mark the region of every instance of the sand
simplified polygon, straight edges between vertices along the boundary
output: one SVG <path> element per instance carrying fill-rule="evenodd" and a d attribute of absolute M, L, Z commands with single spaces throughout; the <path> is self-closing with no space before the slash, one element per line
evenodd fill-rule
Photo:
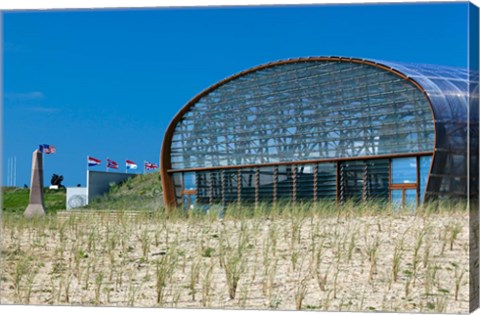
<path fill-rule="evenodd" d="M 368 216 L 317 216 L 246 219 L 183 219 L 167 220 L 153 217 L 121 214 L 65 214 L 36 223 L 4 219 L 2 234 L 2 277 L 0 295 L 2 304 L 137 306 L 192 308 L 253 309 L 357 311 L 433 312 L 464 313 L 469 311 L 468 214 L 462 213 L 421 216 L 408 214 Z M 227 273 L 237 285 L 233 299 L 229 293 Z"/>

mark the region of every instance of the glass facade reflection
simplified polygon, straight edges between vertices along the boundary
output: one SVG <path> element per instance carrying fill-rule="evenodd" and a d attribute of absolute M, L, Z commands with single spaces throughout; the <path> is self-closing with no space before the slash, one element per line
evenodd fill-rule
<path fill-rule="evenodd" d="M 423 93 L 411 83 L 394 74 L 371 66 L 340 62 L 310 62 L 289 64 L 260 70 L 222 85 L 199 99 L 176 125 L 171 146 L 171 169 L 179 169 L 259 164 L 400 153 L 408 153 L 433 151 L 434 129 L 431 109 Z"/>
<path fill-rule="evenodd" d="M 401 158 L 393 159 L 392 164 L 392 184 L 396 184 L 417 183 L 417 160 L 414 156 L 410 158 Z"/>
<path fill-rule="evenodd" d="M 467 70 L 437 66 L 404 64 L 333 57 L 323 58 L 306 58 L 277 62 L 251 69 L 220 82 L 198 95 L 182 109 L 169 127 L 162 151 L 162 175 L 164 179 L 165 198 L 168 204 L 180 204 L 185 191 L 196 196 L 195 202 L 199 204 L 274 203 L 281 201 L 303 202 L 388 200 L 407 204 L 420 204 L 427 197 L 464 197 L 467 190 L 466 162 L 467 152 L 466 138 L 468 89 L 469 84 Z M 189 174 L 184 177 L 177 174 Z"/>

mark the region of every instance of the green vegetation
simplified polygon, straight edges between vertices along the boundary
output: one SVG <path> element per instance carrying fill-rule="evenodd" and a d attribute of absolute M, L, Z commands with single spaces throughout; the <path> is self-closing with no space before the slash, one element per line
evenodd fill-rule
<path fill-rule="evenodd" d="M 152 173 L 150 174 L 143 174 L 129 179 L 124 183 L 117 185 L 112 185 L 109 192 L 103 196 L 95 199 L 85 209 L 106 210 L 157 210 L 163 208 L 163 198 L 162 194 L 161 181 L 158 173 Z M 23 188 L 3 187 L 2 192 L 3 212 L 23 213 L 28 204 L 29 198 L 29 188 Z M 49 214 L 55 213 L 66 209 L 66 189 L 52 190 L 45 188 L 44 193 L 45 206 Z"/>
<path fill-rule="evenodd" d="M 29 188 L 24 188 L 2 187 L 2 208 L 4 212 L 23 213 L 28 205 L 29 199 Z M 44 195 L 45 207 L 47 208 L 47 212 L 51 213 L 55 213 L 58 211 L 65 210 L 66 206 L 66 193 L 65 189 L 53 190 L 46 188 L 44 190 Z"/>
<path fill-rule="evenodd" d="M 92 200 L 86 208 L 88 209 L 103 210 L 157 210 L 163 207 L 163 197 L 160 177 L 158 173 L 152 173 L 148 174 L 144 174 L 133 177 L 121 184 L 111 186 L 110 191 L 103 196 Z"/>

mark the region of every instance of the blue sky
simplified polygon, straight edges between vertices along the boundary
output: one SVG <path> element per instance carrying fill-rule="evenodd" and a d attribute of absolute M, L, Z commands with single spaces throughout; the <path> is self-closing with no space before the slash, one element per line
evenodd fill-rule
<path fill-rule="evenodd" d="M 464 3 L 419 4 L 359 5 L 328 5 L 279 7 L 164 9 L 3 12 L 3 62 L 4 66 L 3 109 L 3 185 L 7 183 L 7 158 L 17 156 L 17 185 L 30 184 L 31 152 L 42 143 L 56 145 L 58 154 L 44 156 L 45 182 L 48 186 L 52 173 L 63 174 L 65 186 L 85 185 L 86 158 L 89 154 L 105 162 L 106 156 L 118 162 L 123 173 L 125 158 L 141 164 L 145 160 L 158 162 L 163 135 L 169 122 L 186 102 L 207 87 L 224 78 L 254 66 L 276 60 L 306 56 L 343 56 L 382 59 L 394 61 L 438 64 L 467 67 L 467 19 L 468 5 Z M 104 166 L 91 169 L 104 170 Z"/>

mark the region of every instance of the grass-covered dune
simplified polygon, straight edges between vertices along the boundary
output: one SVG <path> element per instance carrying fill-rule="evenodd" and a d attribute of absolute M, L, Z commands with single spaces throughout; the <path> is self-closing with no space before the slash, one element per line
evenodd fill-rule
<path fill-rule="evenodd" d="M 23 213 L 28 205 L 29 200 L 29 196 L 30 190 L 26 188 L 2 187 L 2 208 L 3 212 Z M 51 190 L 45 187 L 44 192 L 44 197 L 45 207 L 47 208 L 47 212 L 51 213 L 55 213 L 58 211 L 65 210 L 66 206 L 66 193 L 65 189 Z"/>
<path fill-rule="evenodd" d="M 157 172 L 149 174 L 141 174 L 126 181 L 118 185 L 112 185 L 108 193 L 91 201 L 84 209 L 105 210 L 120 210 L 124 209 L 133 210 L 157 210 L 163 207 L 163 200 L 160 176 Z M 29 198 L 29 188 L 2 187 L 2 208 L 3 212 L 23 213 L 28 204 Z M 49 214 L 54 214 L 58 211 L 62 211 L 66 209 L 66 189 L 53 190 L 46 188 L 44 190 L 44 198 L 45 206 Z"/>
<path fill-rule="evenodd" d="M 0 288 L 3 303 L 38 304 L 234 308 L 267 309 L 301 309 L 305 310 L 468 313 L 469 249 L 468 213 L 462 205 L 419 208 L 416 212 L 394 211 L 384 204 L 320 204 L 316 207 L 300 203 L 272 208 L 264 204 L 257 208 L 248 205 L 227 208 L 222 219 L 212 211 L 208 214 L 158 211 L 91 211 L 65 212 L 30 221 L 15 213 L 4 213 L 1 242 L 2 270 Z"/>
<path fill-rule="evenodd" d="M 90 201 L 89 205 L 85 207 L 86 209 L 105 210 L 158 210 L 163 208 L 163 197 L 160 177 L 158 173 L 151 173 L 149 174 L 143 174 L 130 178 L 122 184 L 111 186 L 109 192 L 102 196 Z"/>

